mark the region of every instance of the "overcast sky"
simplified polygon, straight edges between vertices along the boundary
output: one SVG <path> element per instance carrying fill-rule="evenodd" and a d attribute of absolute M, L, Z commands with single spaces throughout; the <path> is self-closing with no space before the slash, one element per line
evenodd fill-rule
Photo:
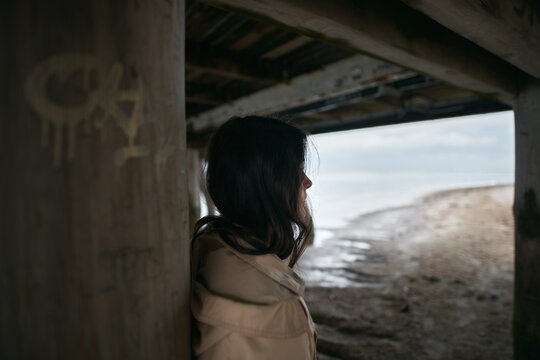
<path fill-rule="evenodd" d="M 388 126 L 317 135 L 311 137 L 319 156 L 312 156 L 311 171 L 307 172 L 313 181 L 313 187 L 308 191 L 313 207 L 316 226 L 320 228 L 338 226 L 358 214 L 409 203 L 419 197 L 434 191 L 456 188 L 512 183 L 514 178 L 514 141 L 513 112 L 507 112 Z"/>
<path fill-rule="evenodd" d="M 514 172 L 514 140 L 513 111 L 463 117 L 372 128 L 324 134 L 311 136 L 320 158 L 314 157 L 314 171 L 322 176 L 329 172 L 375 171 L 379 172 L 396 171 L 492 171 Z"/>

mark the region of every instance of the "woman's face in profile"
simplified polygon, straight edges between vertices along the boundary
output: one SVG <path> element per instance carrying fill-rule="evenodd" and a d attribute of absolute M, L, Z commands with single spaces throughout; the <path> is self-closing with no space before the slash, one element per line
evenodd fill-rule
<path fill-rule="evenodd" d="M 305 206 L 305 204 L 307 196 L 307 189 L 308 189 L 312 186 L 312 182 L 309 178 L 305 173 L 306 172 L 302 172 L 302 176 L 301 187 L 299 193 L 299 214 L 301 219 L 304 219 L 306 215 Z"/>

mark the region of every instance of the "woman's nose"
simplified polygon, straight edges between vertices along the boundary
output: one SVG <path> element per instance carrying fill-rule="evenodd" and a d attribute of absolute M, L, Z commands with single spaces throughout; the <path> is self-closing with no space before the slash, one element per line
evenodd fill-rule
<path fill-rule="evenodd" d="M 304 172 L 304 177 L 303 184 L 305 188 L 305 189 L 309 189 L 312 185 L 312 182 L 306 174 Z"/>

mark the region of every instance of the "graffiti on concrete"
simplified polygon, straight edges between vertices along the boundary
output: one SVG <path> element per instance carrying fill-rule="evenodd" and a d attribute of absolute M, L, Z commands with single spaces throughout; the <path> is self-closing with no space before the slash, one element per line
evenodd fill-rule
<path fill-rule="evenodd" d="M 108 122 L 111 121 L 119 127 L 127 139 L 127 145 L 114 149 L 113 160 L 117 174 L 128 159 L 153 156 L 159 175 L 159 167 L 163 165 L 168 157 L 178 153 L 179 147 L 171 143 L 170 137 L 175 119 L 170 119 L 165 127 L 156 118 L 156 103 L 150 97 L 148 89 L 141 76 L 133 74 L 127 83 L 124 78 L 124 68 L 118 62 L 107 68 L 96 56 L 74 53 L 63 53 L 51 57 L 36 66 L 29 75 L 25 86 L 26 98 L 42 122 L 42 145 L 47 147 L 53 129 L 54 167 L 60 167 L 63 157 L 64 131 L 67 131 L 67 161 L 74 159 L 76 150 L 77 132 L 84 123 L 84 130 L 88 133 L 94 129 L 98 130 L 103 141 Z M 155 127 L 158 140 L 158 148 L 152 155 L 150 145 L 136 144 L 135 140 L 141 126 L 149 123 Z"/>

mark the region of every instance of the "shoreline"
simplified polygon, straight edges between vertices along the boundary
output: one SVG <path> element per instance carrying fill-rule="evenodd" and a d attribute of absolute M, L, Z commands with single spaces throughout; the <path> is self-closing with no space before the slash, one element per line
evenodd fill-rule
<path fill-rule="evenodd" d="M 346 244 L 350 245 L 349 257 L 336 266 L 320 270 L 322 274 L 335 272 L 336 276 L 346 276 L 348 283 L 343 286 L 317 286 L 315 281 L 307 281 L 306 301 L 318 326 L 320 359 L 511 359 L 512 344 L 510 332 L 513 274 L 513 220 L 511 210 L 513 198 L 513 185 L 491 185 L 438 191 L 426 194 L 409 205 L 379 210 L 357 216 L 342 228 L 333 230 L 333 237 L 323 244 L 319 252 L 325 254 L 331 249 Z M 317 252 L 311 252 L 311 264 L 317 266 Z M 356 243 L 369 244 L 360 248 L 354 247 Z M 340 248 L 335 251 L 340 255 L 347 248 Z M 361 286 L 350 286 L 356 281 Z"/>
<path fill-rule="evenodd" d="M 461 187 L 455 187 L 427 192 L 424 194 L 414 198 L 413 200 L 405 203 L 378 208 L 357 214 L 346 220 L 346 225 L 339 227 L 321 227 L 317 229 L 329 231 L 338 230 L 349 225 L 352 222 L 357 221 L 363 217 L 368 216 L 372 216 L 384 213 L 390 211 L 398 210 L 411 207 L 419 204 L 430 198 L 435 197 L 442 196 L 449 193 L 458 192 L 463 192 L 504 187 L 514 187 L 514 183 L 502 183 L 498 184 L 484 185 Z"/>
<path fill-rule="evenodd" d="M 439 181 L 432 184 L 421 185 L 421 180 L 411 184 L 410 190 L 406 185 L 399 185 L 394 189 L 385 190 L 380 186 L 373 189 L 352 188 L 350 184 L 343 185 L 346 190 L 329 189 L 329 184 L 325 185 L 329 195 L 322 195 L 319 188 L 315 193 L 308 196 L 316 229 L 329 230 L 342 228 L 362 215 L 367 215 L 395 208 L 413 205 L 422 198 L 431 194 L 442 192 L 466 189 L 473 189 L 502 186 L 514 186 L 513 180 L 488 181 L 465 181 L 461 182 L 453 181 L 443 182 Z M 340 185 L 337 182 L 334 186 Z"/>

